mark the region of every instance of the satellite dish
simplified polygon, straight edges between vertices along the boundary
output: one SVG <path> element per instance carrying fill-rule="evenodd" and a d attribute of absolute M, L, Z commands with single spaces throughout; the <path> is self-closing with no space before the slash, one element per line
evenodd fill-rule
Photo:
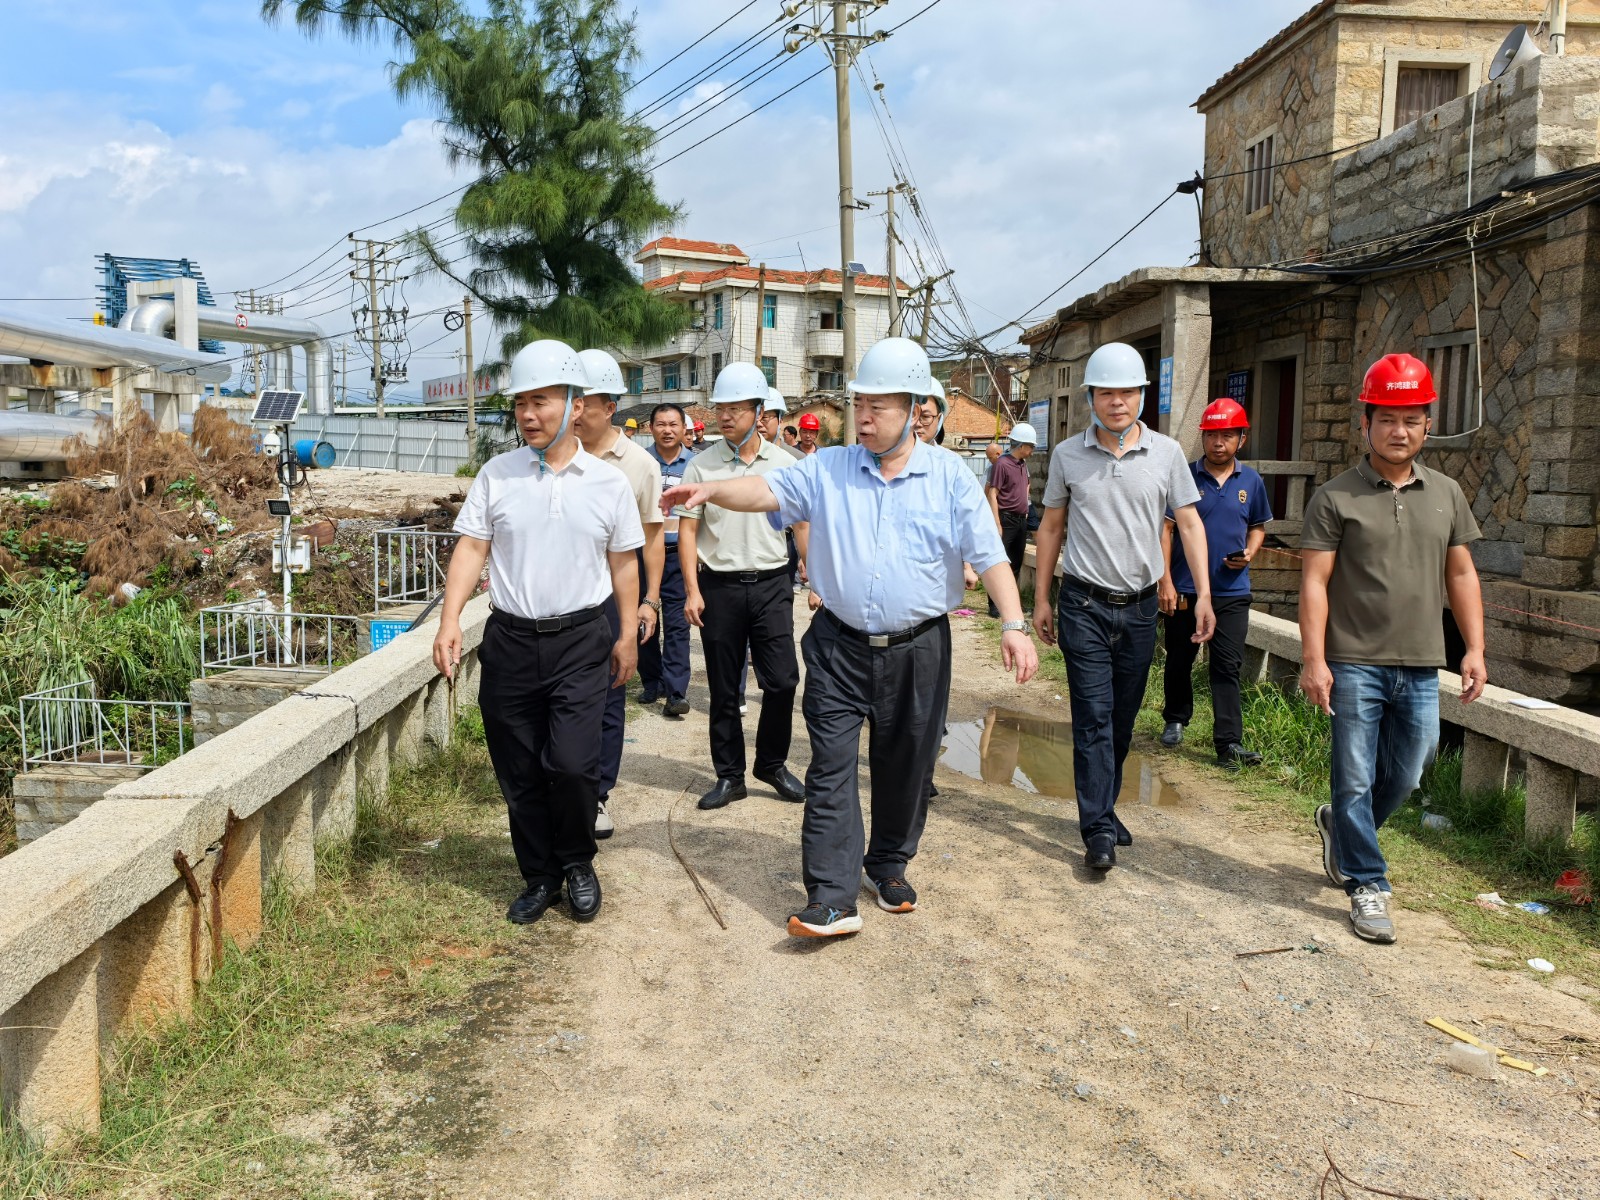
<path fill-rule="evenodd" d="M 1488 77 L 1491 81 L 1542 56 L 1541 52 L 1530 35 L 1526 25 L 1519 24 L 1508 35 L 1497 52 L 1489 68 Z"/>

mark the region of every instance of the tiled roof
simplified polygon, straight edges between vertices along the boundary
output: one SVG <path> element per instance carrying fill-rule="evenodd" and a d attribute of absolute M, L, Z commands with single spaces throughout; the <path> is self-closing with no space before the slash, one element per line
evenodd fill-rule
<path fill-rule="evenodd" d="M 703 284 L 726 280 L 733 280 L 756 283 L 760 280 L 758 268 L 748 265 L 732 265 L 709 271 L 680 271 L 644 283 L 645 288 L 652 290 L 684 284 Z M 798 271 L 767 268 L 766 275 L 768 282 L 801 285 L 820 283 L 843 283 L 839 270 Z M 889 289 L 888 276 L 861 275 L 855 278 L 859 287 Z M 899 281 L 900 290 L 911 291 L 910 285 L 904 281 Z"/>
<path fill-rule="evenodd" d="M 726 256 L 747 257 L 741 249 L 733 244 L 684 239 L 668 236 L 653 240 L 642 247 L 639 253 L 641 257 L 653 250 L 697 254 L 710 254 Z"/>
<path fill-rule="evenodd" d="M 1223 87 L 1229 84 L 1270 55 L 1279 45 L 1317 20 L 1335 6 L 1336 0 L 1319 0 L 1310 9 L 1270 38 L 1260 47 L 1225 73 L 1195 101 L 1192 107 L 1198 108 Z"/>

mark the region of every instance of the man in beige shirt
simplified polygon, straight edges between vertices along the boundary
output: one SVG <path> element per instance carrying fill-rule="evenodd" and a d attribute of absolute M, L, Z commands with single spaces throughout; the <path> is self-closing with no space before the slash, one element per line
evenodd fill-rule
<path fill-rule="evenodd" d="M 799 679 L 793 624 L 793 592 L 789 582 L 789 552 L 783 531 L 772 527 L 764 514 L 738 512 L 712 505 L 679 510 L 679 552 L 686 594 L 685 613 L 690 623 L 700 629 L 710 695 L 710 749 L 717 782 L 699 801 L 700 809 L 716 809 L 747 796 L 745 740 L 739 709 L 740 676 L 749 653 L 763 694 L 756 738 L 754 777 L 772 787 L 780 799 L 798 804 L 804 800 L 804 787 L 785 765 L 791 741 L 794 699 Z M 684 484 L 767 474 L 794 464 L 790 454 L 762 438 L 756 422 L 770 394 L 764 374 L 751 363 L 731 363 L 718 375 L 711 399 L 723 440 L 699 451 L 684 472 Z"/>
<path fill-rule="evenodd" d="M 606 351 L 591 349 L 579 353 L 590 382 L 582 412 L 574 416 L 573 424 L 586 452 L 621 471 L 627 479 L 638 507 L 645 537 L 641 555 L 641 600 L 628 623 L 637 625 L 639 641 L 649 640 L 656 628 L 661 607 L 660 590 L 664 564 L 663 516 L 660 509 L 661 471 L 655 460 L 612 422 L 621 395 L 627 391 L 619 365 Z M 626 696 L 624 687 L 613 687 L 609 693 L 601 729 L 601 780 L 595 834 L 599 840 L 611 837 L 615 822 L 608 810 L 610 792 L 618 778 L 623 743 Z M 606 614 L 614 638 L 620 637 L 623 625 L 614 597 L 607 601 Z"/>

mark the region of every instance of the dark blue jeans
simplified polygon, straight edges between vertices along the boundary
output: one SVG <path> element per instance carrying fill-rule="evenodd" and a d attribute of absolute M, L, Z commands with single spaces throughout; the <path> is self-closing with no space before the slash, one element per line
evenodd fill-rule
<path fill-rule="evenodd" d="M 676 545 L 668 545 L 659 598 L 663 605 L 656 634 L 640 645 L 639 674 L 644 690 L 674 698 L 686 696 L 690 675 L 690 639 L 688 622 L 684 613 L 685 587 Z"/>
<path fill-rule="evenodd" d="M 1093 598 L 1069 582 L 1063 583 L 1058 601 L 1058 636 L 1065 660 L 1073 726 L 1075 779 L 1081 836 L 1086 844 L 1096 835 L 1121 833 L 1123 827 L 1113 808 L 1122 785 L 1123 766 L 1145 690 L 1156 641 L 1158 604 L 1157 596 L 1118 607 Z"/>
<path fill-rule="evenodd" d="M 1377 830 L 1410 797 L 1437 748 L 1439 738 L 1438 677 L 1437 669 L 1333 663 L 1328 664 L 1334 680 L 1329 706 L 1333 709 L 1332 728 L 1331 792 L 1335 853 L 1348 893 L 1363 885 L 1389 891 L 1386 862 L 1377 841 Z"/>

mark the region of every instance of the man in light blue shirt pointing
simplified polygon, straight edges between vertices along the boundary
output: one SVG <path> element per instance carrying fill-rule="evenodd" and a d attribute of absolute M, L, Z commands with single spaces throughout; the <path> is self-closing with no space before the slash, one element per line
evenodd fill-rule
<path fill-rule="evenodd" d="M 793 937 L 825 937 L 858 932 L 863 925 L 855 904 L 863 879 L 884 911 L 909 914 L 918 904 L 904 870 L 916 853 L 926 816 L 926 798 L 945 720 L 951 672 L 949 611 L 962 604 L 964 560 L 972 565 L 1003 612 L 1001 660 L 1021 684 L 1033 678 L 1038 662 L 1008 560 L 980 486 L 962 462 L 915 438 L 915 404 L 935 391 L 925 351 L 908 339 L 891 337 L 866 353 L 850 389 L 855 395 L 856 445 L 823 449 L 791 467 L 765 476 L 669 488 L 662 503 L 767 512 L 775 527 L 810 522 L 809 578 L 825 605 L 801 642 L 807 671 L 803 707 L 812 749 L 802 835 L 803 862 L 809 905 L 788 920 Z M 866 843 L 856 766 L 862 725 L 871 721 L 872 839 Z"/>

